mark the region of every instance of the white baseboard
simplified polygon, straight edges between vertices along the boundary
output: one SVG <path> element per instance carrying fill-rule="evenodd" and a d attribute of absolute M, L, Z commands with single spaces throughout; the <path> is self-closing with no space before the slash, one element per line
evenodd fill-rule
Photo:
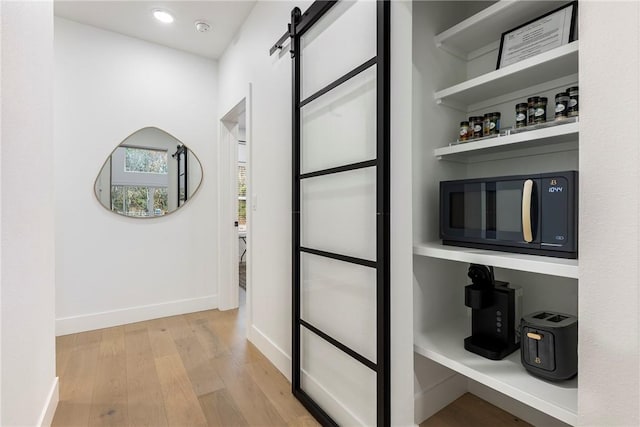
<path fill-rule="evenodd" d="M 59 400 L 59 378 L 55 377 L 50 391 L 41 414 L 38 421 L 37 426 L 42 427 L 50 427 L 52 423 L 54 416 Z"/>
<path fill-rule="evenodd" d="M 451 376 L 427 389 L 423 390 L 415 395 L 414 400 L 415 423 L 419 424 L 439 411 L 462 395 L 467 392 L 467 378 L 459 374 L 455 374 Z"/>
<path fill-rule="evenodd" d="M 251 325 L 249 333 L 249 341 L 257 347 L 260 352 L 264 354 L 275 367 L 291 382 L 291 363 L 292 365 L 291 357 L 254 325 Z"/>
<path fill-rule="evenodd" d="M 56 334 L 57 336 L 115 326 L 163 317 L 206 310 L 217 308 L 218 304 L 217 294 L 209 296 L 178 300 L 162 303 L 131 307 L 128 308 L 61 318 L 56 319 Z"/>
<path fill-rule="evenodd" d="M 468 380 L 468 391 L 482 399 L 502 409 L 535 426 L 556 427 L 568 427 L 569 425 L 538 410 L 477 382 L 472 380 Z"/>

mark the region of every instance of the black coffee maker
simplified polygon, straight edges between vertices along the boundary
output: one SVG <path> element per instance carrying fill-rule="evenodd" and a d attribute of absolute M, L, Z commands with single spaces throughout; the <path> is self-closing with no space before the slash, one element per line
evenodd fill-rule
<path fill-rule="evenodd" d="M 493 267 L 475 264 L 471 264 L 467 275 L 472 279 L 472 284 L 465 287 L 465 305 L 472 309 L 472 335 L 464 339 L 464 348 L 469 351 L 493 360 L 498 360 L 502 359 L 520 347 L 520 336 L 519 325 L 521 316 L 522 294 L 522 288 L 510 286 L 508 282 L 495 281 Z"/>

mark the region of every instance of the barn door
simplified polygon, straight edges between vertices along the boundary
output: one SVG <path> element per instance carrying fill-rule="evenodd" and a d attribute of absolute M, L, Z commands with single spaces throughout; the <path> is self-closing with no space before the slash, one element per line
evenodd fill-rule
<path fill-rule="evenodd" d="M 303 15 L 298 8 L 293 10 L 290 31 L 293 66 L 293 172 L 293 243 L 293 315 L 292 319 L 293 353 L 292 387 L 294 394 L 323 425 L 375 425 L 386 426 L 390 424 L 390 355 L 389 224 L 389 96 L 389 66 L 390 4 L 386 1 L 364 1 L 314 2 Z"/>

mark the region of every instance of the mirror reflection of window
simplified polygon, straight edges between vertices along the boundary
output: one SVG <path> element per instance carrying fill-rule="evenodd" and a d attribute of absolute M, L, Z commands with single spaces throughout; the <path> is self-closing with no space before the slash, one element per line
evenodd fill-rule
<path fill-rule="evenodd" d="M 124 140 L 109 156 L 95 182 L 95 195 L 102 205 L 113 212 L 125 216 L 141 218 L 162 216 L 176 210 L 191 198 L 200 185 L 202 178 L 202 170 L 199 160 L 183 143 L 167 133 L 157 128 L 150 127 L 141 129 Z"/>
<path fill-rule="evenodd" d="M 154 214 L 158 214 L 160 212 L 164 213 L 168 212 L 168 189 L 165 187 L 161 188 L 155 188 L 154 191 L 153 202 L 154 200 L 153 208 L 154 206 Z"/>
<path fill-rule="evenodd" d="M 153 173 L 168 174 L 167 155 L 167 150 L 159 150 L 145 149 L 129 147 L 125 147 L 125 172 L 132 172 Z"/>
<path fill-rule="evenodd" d="M 168 194 L 168 155 L 167 150 L 119 146 L 112 155 L 112 161 L 111 210 L 121 215 L 141 217 L 163 215 L 168 212 L 167 198 L 162 196 Z"/>

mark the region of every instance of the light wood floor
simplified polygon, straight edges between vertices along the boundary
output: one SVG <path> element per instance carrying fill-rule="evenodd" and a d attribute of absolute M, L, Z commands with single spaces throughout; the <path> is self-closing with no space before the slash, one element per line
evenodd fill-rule
<path fill-rule="evenodd" d="M 57 337 L 57 373 L 60 379 L 60 400 L 52 425 L 56 427 L 83 426 L 181 426 L 291 426 L 314 427 L 319 425 L 291 394 L 289 381 L 245 338 L 244 305 L 238 310 L 225 311 L 212 310 Z M 419 426 L 428 427 L 525 427 L 530 425 L 470 394 L 466 394 Z"/>
<path fill-rule="evenodd" d="M 245 337 L 244 314 L 242 309 L 223 312 L 212 310 L 58 337 L 57 342 L 57 373 L 60 379 L 60 400 L 52 426 L 190 426 L 318 426 L 316 422 L 290 392 L 290 383 Z"/>
<path fill-rule="evenodd" d="M 420 424 L 420 427 L 534 427 L 528 423 L 501 409 L 469 393 L 466 393 L 430 418 Z"/>

